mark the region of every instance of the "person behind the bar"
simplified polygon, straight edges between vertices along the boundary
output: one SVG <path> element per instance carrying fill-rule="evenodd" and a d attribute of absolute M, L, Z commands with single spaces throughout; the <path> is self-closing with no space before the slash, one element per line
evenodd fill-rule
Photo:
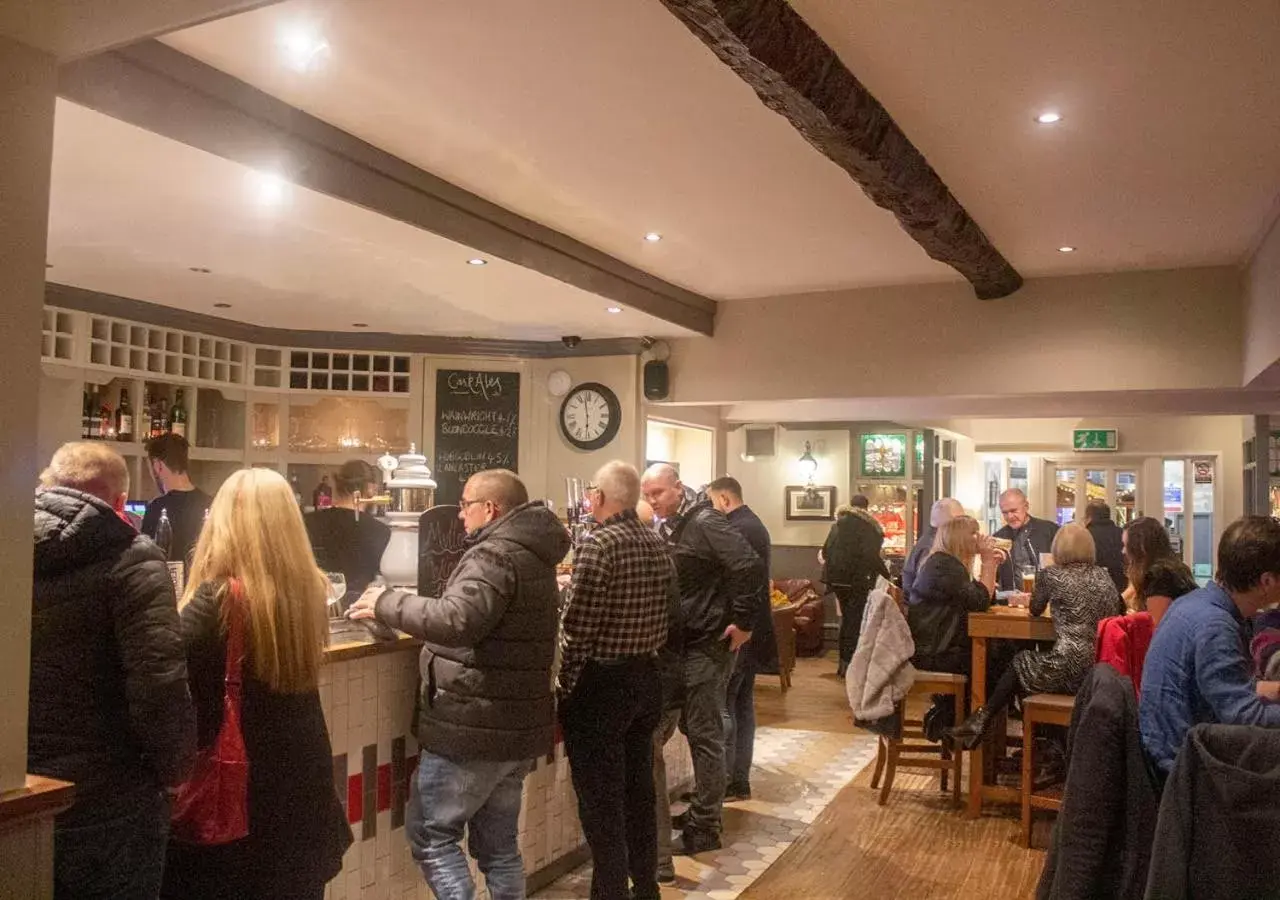
<path fill-rule="evenodd" d="M 682 839 L 679 851 L 687 856 L 721 848 L 721 817 L 726 784 L 724 719 L 727 685 L 734 653 L 750 639 L 757 615 L 757 577 L 764 564 L 746 541 L 706 497 L 690 498 L 672 465 L 658 463 L 646 470 L 642 479 L 642 492 L 661 522 L 660 533 L 669 546 L 676 564 L 680 598 L 683 709 L 681 723 L 692 750 L 696 796 L 682 820 Z"/>
<path fill-rule="evenodd" d="M 356 493 L 366 498 L 374 495 L 376 479 L 374 468 L 362 460 L 350 460 L 334 473 L 333 506 L 314 510 L 303 515 L 306 528 L 318 565 L 326 572 L 340 572 L 344 575 L 349 595 L 359 595 L 379 575 L 382 556 L 390 539 L 390 527 L 364 510 L 358 510 L 355 498 Z"/>
<path fill-rule="evenodd" d="M 1170 606 L 1154 635 L 1145 659 L 1138 720 L 1145 752 L 1161 776 L 1169 776 L 1188 730 L 1197 723 L 1280 727 L 1280 704 L 1260 697 L 1246 643 L 1246 622 L 1268 607 L 1280 602 L 1280 518 L 1248 515 L 1228 525 L 1219 542 L 1216 581 L 1183 596 Z"/>
<path fill-rule="evenodd" d="M 581 820 L 593 861 L 591 897 L 600 900 L 658 900 L 656 820 L 654 816 L 655 786 L 652 779 L 653 733 L 660 720 L 662 701 L 656 655 L 668 636 L 668 601 L 675 582 L 675 570 L 663 540 L 640 522 L 636 509 L 641 483 L 636 468 L 617 460 L 600 468 L 587 492 L 596 525 L 575 550 L 572 582 L 563 622 L 559 712 Z"/>
<path fill-rule="evenodd" d="M 1024 492 L 1016 487 L 1003 492 L 999 498 L 999 506 L 1005 525 L 992 536 L 996 538 L 1010 541 L 1013 545 L 1008 557 L 1000 564 L 997 574 L 997 583 L 1000 590 L 1021 590 L 1019 574 L 1022 569 L 1040 569 L 1040 555 L 1049 553 L 1058 526 L 1052 522 L 1031 517 L 1028 499 Z"/>
<path fill-rule="evenodd" d="M 274 469 L 252 468 L 234 472 L 215 495 L 206 527 L 198 542 L 180 610 L 201 748 L 213 745 L 222 724 L 229 606 L 233 601 L 232 578 L 240 583 L 245 645 L 241 722 L 249 764 L 248 837 L 222 846 L 199 846 L 170 839 L 162 896 L 167 900 L 322 900 L 326 883 L 338 873 L 353 836 L 334 789 L 332 751 L 318 690 L 319 671 L 328 634 L 325 575 L 316 566 L 290 484 Z"/>
<path fill-rule="evenodd" d="M 189 474 L 189 445 L 185 437 L 172 433 L 166 433 L 148 441 L 146 447 L 149 467 L 160 495 L 149 503 L 141 527 L 142 533 L 155 539 L 162 511 L 166 512 L 172 529 L 172 542 L 168 555 L 168 559 L 188 563 L 212 501 L 210 496 L 193 484 Z"/>
<path fill-rule="evenodd" d="M 751 799 L 750 779 L 756 727 L 754 701 L 755 675 L 761 672 L 777 670 L 778 660 L 770 600 L 770 580 L 771 538 L 766 526 L 751 508 L 743 502 L 741 483 L 730 475 L 711 481 L 706 490 L 714 506 L 726 515 L 730 523 L 740 532 L 763 562 L 757 578 L 758 604 L 756 626 L 751 638 L 737 654 L 727 691 L 726 736 L 727 801 L 743 801 Z"/>
<path fill-rule="evenodd" d="M 525 777 L 536 758 L 552 751 L 555 725 L 552 671 L 559 624 L 559 593 L 555 568 L 568 551 L 571 542 L 566 528 L 542 502 L 530 502 L 524 484 L 509 470 L 485 470 L 467 480 L 458 506 L 470 542 L 440 597 L 425 597 L 371 586 L 348 613 L 353 619 L 372 618 L 424 640 L 417 736 L 420 752 L 408 807 L 406 831 L 414 857 L 437 900 L 473 900 L 476 890 L 461 843 L 465 831 L 492 900 L 520 900 L 525 897 L 525 878 L 519 844 L 518 821 Z"/>
<path fill-rule="evenodd" d="M 105 900 L 124 897 L 149 900 L 159 894 L 170 808 L 164 787 L 178 784 L 187 774 L 195 750 L 195 721 L 173 587 L 160 551 L 121 517 L 130 484 L 125 460 L 113 449 L 98 441 L 66 444 L 55 453 L 35 495 L 34 549 L 27 772 L 74 782 L 75 802 L 54 820 L 54 897 L 58 900 Z"/>

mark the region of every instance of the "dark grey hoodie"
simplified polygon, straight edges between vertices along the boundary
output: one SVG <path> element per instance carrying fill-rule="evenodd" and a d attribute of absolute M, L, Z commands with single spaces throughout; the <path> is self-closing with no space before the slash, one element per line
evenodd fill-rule
<path fill-rule="evenodd" d="M 474 534 L 440 597 L 430 598 L 389 589 L 376 602 L 377 619 L 425 641 L 421 656 L 418 742 L 427 751 L 462 763 L 472 759 L 511 761 L 531 759 L 552 751 L 554 736 L 554 708 L 551 673 L 558 630 L 558 590 L 554 566 L 565 557 L 571 543 L 564 525 L 539 501 L 518 507 Z"/>

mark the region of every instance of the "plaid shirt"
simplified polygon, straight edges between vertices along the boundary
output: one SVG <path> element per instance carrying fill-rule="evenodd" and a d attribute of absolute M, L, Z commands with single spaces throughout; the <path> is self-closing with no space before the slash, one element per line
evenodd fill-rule
<path fill-rule="evenodd" d="M 588 660 L 609 660 L 654 655 L 667 640 L 669 595 L 676 573 L 663 540 L 640 522 L 634 509 L 627 509 L 603 522 L 585 537 L 575 554 L 573 575 L 562 626 L 563 655 L 559 678 L 562 697 L 571 694 Z"/>

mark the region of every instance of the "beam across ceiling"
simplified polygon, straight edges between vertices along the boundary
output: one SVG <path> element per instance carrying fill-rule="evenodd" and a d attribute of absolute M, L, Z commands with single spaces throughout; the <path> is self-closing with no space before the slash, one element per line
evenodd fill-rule
<path fill-rule="evenodd" d="M 505 260 L 704 335 L 713 334 L 716 301 L 661 280 L 563 234 L 515 214 L 424 171 L 228 75 L 156 41 L 149 41 L 65 65 L 59 72 L 59 94 L 67 100 L 254 169 L 279 171 L 293 183 L 429 231 L 485 254 Z"/>
<path fill-rule="evenodd" d="M 847 172 L 876 204 L 894 214 L 905 231 L 933 258 L 954 268 L 970 281 L 979 299 L 996 299 L 1016 292 L 1023 278 L 998 251 L 879 102 L 842 63 L 837 55 L 785 0 L 662 0 L 667 9 L 747 84 L 767 107 L 785 117 L 809 143 Z"/>

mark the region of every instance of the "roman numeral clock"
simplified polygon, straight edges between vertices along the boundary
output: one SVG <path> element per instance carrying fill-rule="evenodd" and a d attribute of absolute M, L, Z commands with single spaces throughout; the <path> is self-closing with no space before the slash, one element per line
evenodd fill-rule
<path fill-rule="evenodd" d="M 573 387 L 566 395 L 560 410 L 560 429 L 565 439 L 576 448 L 587 451 L 597 450 L 606 446 L 616 437 L 622 421 L 621 406 L 615 393 L 603 384 L 590 382 Z"/>

